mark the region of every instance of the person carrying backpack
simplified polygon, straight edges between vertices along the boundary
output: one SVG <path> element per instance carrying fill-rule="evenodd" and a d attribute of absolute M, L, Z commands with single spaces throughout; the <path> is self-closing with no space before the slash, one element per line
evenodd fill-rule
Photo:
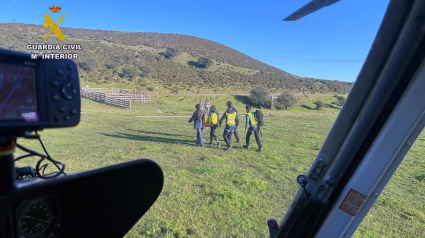
<path fill-rule="evenodd" d="M 240 138 L 238 134 L 237 127 L 236 125 L 234 132 L 235 137 L 236 139 L 236 143 L 239 143 L 240 142 Z M 232 106 L 232 107 L 235 111 L 237 114 L 238 112 L 235 107 L 236 106 Z M 228 102 L 232 104 L 232 102 L 230 101 Z"/>
<path fill-rule="evenodd" d="M 255 136 L 255 137 L 258 147 L 257 151 L 260 152 L 262 151 L 262 146 L 259 133 L 259 126 L 260 126 L 262 122 L 262 118 L 259 118 L 258 113 L 257 113 L 259 110 L 256 111 L 256 113 L 252 113 L 251 110 L 251 106 L 246 106 L 246 113 L 247 111 L 246 118 L 246 123 L 245 127 L 246 135 L 246 144 L 242 146 L 245 148 L 249 148 L 250 137 L 253 132 Z"/>
<path fill-rule="evenodd" d="M 220 145 L 219 141 L 215 133 L 217 127 L 220 119 L 219 118 L 219 113 L 215 106 L 211 106 L 210 115 L 209 115 L 211 123 L 210 126 L 211 130 L 210 131 L 210 140 L 209 144 L 212 144 L 213 139 L 217 142 L 217 146 L 221 146 Z"/>
<path fill-rule="evenodd" d="M 231 140 L 232 135 L 239 123 L 239 120 L 236 112 L 233 108 L 232 102 L 228 101 L 227 104 L 227 111 L 225 112 L 220 120 L 219 126 L 221 126 L 222 122 L 226 120 L 226 126 L 224 130 L 223 137 L 225 141 L 227 146 L 227 150 L 231 150 L 232 145 Z"/>
<path fill-rule="evenodd" d="M 197 141 L 196 145 L 199 145 L 200 147 L 204 147 L 204 143 L 202 135 L 202 130 L 204 127 L 202 117 L 203 119 L 203 112 L 200 108 L 200 106 L 198 103 L 196 106 L 196 112 L 195 110 L 192 116 L 189 120 L 189 122 L 190 124 L 193 120 L 194 122 L 194 129 L 198 130 L 197 131 Z"/>

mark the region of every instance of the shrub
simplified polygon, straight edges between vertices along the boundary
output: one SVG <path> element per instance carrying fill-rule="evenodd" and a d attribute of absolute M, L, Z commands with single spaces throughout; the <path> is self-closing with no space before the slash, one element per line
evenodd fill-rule
<path fill-rule="evenodd" d="M 344 97 L 340 96 L 335 97 L 337 98 L 337 102 L 335 104 L 338 106 L 342 106 L 343 105 L 345 101 Z"/>
<path fill-rule="evenodd" d="M 164 51 L 163 55 L 165 58 L 170 59 L 175 57 L 179 55 L 180 53 L 177 49 L 171 48 L 167 48 L 165 52 Z"/>
<path fill-rule="evenodd" d="M 123 67 L 120 74 L 119 73 L 120 77 L 125 78 L 130 78 L 134 77 L 137 73 L 137 69 L 136 71 L 133 67 L 124 66 L 126 67 Z"/>
<path fill-rule="evenodd" d="M 322 110 L 325 105 L 326 104 L 320 101 L 315 101 L 314 103 L 316 106 L 315 110 Z"/>
<path fill-rule="evenodd" d="M 77 65 L 80 69 L 87 71 L 91 71 L 92 69 L 91 65 L 89 63 L 85 62 L 78 62 Z"/>
<path fill-rule="evenodd" d="M 105 78 L 104 82 L 110 84 L 108 83 L 112 83 L 114 80 L 115 79 L 111 76 L 105 76 L 104 80 Z"/>
<path fill-rule="evenodd" d="M 271 105 L 271 97 L 270 93 L 268 89 L 263 87 L 259 87 L 252 89 L 250 93 L 250 101 L 254 106 L 265 107 L 270 107 Z"/>
<path fill-rule="evenodd" d="M 200 68 L 206 68 L 210 67 L 213 63 L 213 61 L 212 60 L 207 58 L 202 57 L 198 59 L 197 63 Z"/>
<path fill-rule="evenodd" d="M 146 65 L 139 65 L 138 67 L 140 71 L 140 77 L 144 77 L 149 75 L 152 71 L 151 67 Z"/>
<path fill-rule="evenodd" d="M 295 106 L 297 102 L 297 100 L 292 93 L 288 92 L 283 92 L 282 94 L 278 96 L 277 100 L 277 104 L 281 106 L 282 106 L 283 109 L 287 110 L 287 108 Z"/>
<path fill-rule="evenodd" d="M 274 108 L 278 110 L 285 110 L 284 106 L 280 105 L 275 105 Z"/>

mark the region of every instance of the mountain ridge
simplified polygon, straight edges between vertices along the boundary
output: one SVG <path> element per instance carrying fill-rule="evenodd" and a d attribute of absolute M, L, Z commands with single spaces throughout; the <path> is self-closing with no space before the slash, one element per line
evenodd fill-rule
<path fill-rule="evenodd" d="M 189 92 L 198 91 L 203 92 L 238 93 L 245 93 L 255 87 L 262 86 L 269 88 L 271 92 L 292 91 L 304 91 L 312 93 L 329 93 L 344 94 L 348 93 L 353 83 L 331 80 L 315 79 L 297 76 L 267 64 L 223 44 L 199 37 L 170 33 L 138 32 L 130 32 L 61 27 L 67 38 L 62 42 L 53 35 L 48 37 L 47 41 L 42 40 L 48 30 L 41 25 L 18 23 L 0 23 L 0 42 L 3 48 L 28 52 L 26 44 L 82 44 L 83 51 L 63 50 L 59 53 L 78 53 L 79 57 L 76 61 L 78 65 L 82 81 L 107 86 L 124 85 L 147 91 L 170 92 L 178 89 L 182 92 Z M 199 67 L 198 60 L 201 58 L 206 58 L 212 62 L 210 67 Z M 167 58 L 165 51 L 170 48 L 179 53 L 175 56 Z M 58 53 L 58 51 L 40 51 L 39 53 Z"/>

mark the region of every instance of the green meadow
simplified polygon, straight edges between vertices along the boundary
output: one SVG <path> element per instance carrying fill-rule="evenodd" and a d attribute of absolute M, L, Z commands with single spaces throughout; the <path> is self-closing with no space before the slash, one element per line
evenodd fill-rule
<path fill-rule="evenodd" d="M 286 111 L 273 111 L 273 116 L 269 116 L 270 110 L 263 109 L 265 122 L 262 132 L 263 153 L 258 153 L 254 138 L 249 149 L 242 148 L 243 143 L 234 143 L 232 151 L 227 151 L 222 138 L 223 127 L 218 129 L 218 136 L 222 143 L 222 147 L 206 144 L 205 148 L 195 147 L 196 134 L 188 120 L 199 100 L 205 101 L 206 96 L 153 96 L 151 104 L 141 104 L 133 103 L 131 110 L 120 109 L 82 99 L 82 111 L 80 124 L 74 128 L 41 131 L 42 139 L 52 157 L 66 163 L 66 173 L 88 170 L 142 158 L 149 158 L 157 162 L 163 169 L 165 180 L 163 190 L 157 201 L 127 234 L 127 237 L 268 237 L 267 218 L 274 217 L 280 221 L 285 213 L 299 187 L 296 181 L 296 177 L 307 172 L 334 122 L 340 109 L 332 103 L 337 100 L 331 95 L 299 96 L 299 105 Z M 425 135 L 421 134 L 403 162 L 353 237 L 425 237 Z M 212 96 L 211 101 L 218 109 L 221 115 L 224 111 L 226 101 L 231 100 L 242 115 L 247 98 L 242 96 Z M 21 144 L 37 151 L 42 150 L 39 144 L 32 140 L 19 140 Z M 329 106 L 321 110 L 313 110 L 316 99 L 325 102 Z M 35 165 L 37 161 L 28 159 L 19 162 L 19 165 Z M 204 132 L 204 141 L 209 142 L 209 127 Z M 240 138 L 245 141 L 244 128 L 240 126 Z M 157 118 L 141 117 L 137 116 L 161 116 Z M 188 116 L 186 117 L 162 117 L 164 116 Z M 241 116 L 242 126 L 245 119 Z"/>

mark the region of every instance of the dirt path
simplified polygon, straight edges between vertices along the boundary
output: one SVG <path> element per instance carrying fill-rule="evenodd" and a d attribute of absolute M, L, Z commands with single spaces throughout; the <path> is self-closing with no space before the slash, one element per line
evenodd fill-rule
<path fill-rule="evenodd" d="M 302 114 L 275 114 L 272 116 L 319 116 L 328 115 L 332 115 L 334 114 L 317 113 L 306 113 Z M 189 118 L 192 116 L 137 116 L 135 117 L 146 118 Z M 263 115 L 266 116 L 271 116 L 269 115 Z"/>
<path fill-rule="evenodd" d="M 174 93 L 175 94 L 148 94 L 151 96 L 248 96 L 251 94 L 178 94 L 178 95 Z"/>
<path fill-rule="evenodd" d="M 300 113 L 298 114 L 295 113 L 291 114 L 273 114 L 272 116 L 314 116 L 318 115 L 317 116 L 329 115 L 333 115 L 335 114 L 327 113 Z M 269 116 L 271 115 L 263 115 L 265 116 Z"/>
<path fill-rule="evenodd" d="M 224 94 L 226 93 L 220 94 L 178 94 L 178 95 L 174 93 L 170 93 L 168 94 L 148 94 L 151 96 L 248 96 L 251 94 Z M 336 94 L 307 94 L 310 96 L 320 95 L 323 96 L 333 96 Z M 280 94 L 273 93 L 270 95 L 275 96 L 279 96 Z M 300 95 L 299 92 L 298 94 L 294 94 L 296 95 Z"/>
<path fill-rule="evenodd" d="M 178 117 L 183 118 L 189 118 L 192 116 L 137 116 L 135 117 L 146 118 L 180 118 Z"/>

